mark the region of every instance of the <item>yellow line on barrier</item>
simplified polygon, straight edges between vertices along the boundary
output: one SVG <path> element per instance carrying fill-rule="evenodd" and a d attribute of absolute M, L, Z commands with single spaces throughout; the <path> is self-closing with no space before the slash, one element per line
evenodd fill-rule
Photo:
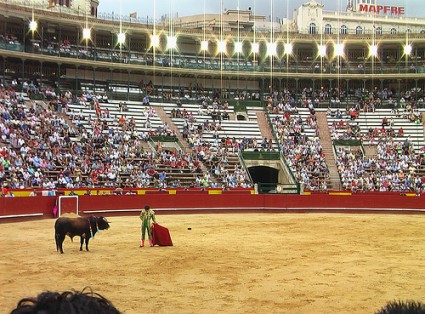
<path fill-rule="evenodd" d="M 208 194 L 213 194 L 217 195 L 222 194 L 222 190 L 208 190 Z"/>

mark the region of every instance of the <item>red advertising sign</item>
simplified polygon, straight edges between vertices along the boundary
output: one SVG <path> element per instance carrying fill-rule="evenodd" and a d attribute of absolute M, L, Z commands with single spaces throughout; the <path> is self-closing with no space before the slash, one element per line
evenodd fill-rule
<path fill-rule="evenodd" d="M 405 13 L 405 8 L 403 7 L 385 5 L 381 5 L 363 4 L 359 4 L 359 11 L 362 12 L 375 13 L 379 14 L 396 15 L 404 15 Z"/>

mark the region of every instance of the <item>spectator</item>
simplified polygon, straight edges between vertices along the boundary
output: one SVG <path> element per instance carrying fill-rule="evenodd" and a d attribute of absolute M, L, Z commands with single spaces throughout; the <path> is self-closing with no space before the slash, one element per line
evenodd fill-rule
<path fill-rule="evenodd" d="M 38 313 L 61 314 L 79 313 L 83 314 L 100 313 L 119 314 L 120 312 L 111 302 L 99 294 L 84 289 L 82 292 L 74 291 L 67 291 L 60 293 L 59 292 L 45 291 L 41 293 L 36 297 L 23 298 L 18 303 L 16 308 L 12 310 L 11 314 L 34 314 Z"/>

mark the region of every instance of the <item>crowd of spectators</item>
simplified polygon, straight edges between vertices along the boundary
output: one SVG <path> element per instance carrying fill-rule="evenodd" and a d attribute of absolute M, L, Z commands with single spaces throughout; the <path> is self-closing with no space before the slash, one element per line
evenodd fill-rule
<path fill-rule="evenodd" d="M 156 128 L 151 127 L 148 120 L 156 113 L 151 106 L 143 108 L 145 119 L 144 125 L 149 131 L 138 132 L 135 126 L 135 120 L 124 116 L 112 118 L 96 97 L 91 97 L 86 93 L 77 99 L 68 91 L 63 95 L 49 97 L 49 104 L 19 101 L 21 95 L 15 92 L 12 86 L 7 89 L 2 87 L 0 95 L 1 111 L 1 122 L 0 127 L 2 140 L 0 178 L 1 184 L 5 184 L 12 189 L 35 187 L 47 189 L 64 188 L 69 189 L 100 186 L 113 187 L 153 187 L 160 188 L 185 186 L 190 187 L 218 187 L 217 180 L 210 180 L 215 171 L 202 171 L 201 166 L 203 152 L 194 150 L 191 154 L 164 150 L 159 142 L 155 150 L 144 151 L 143 145 L 152 135 L 176 136 L 175 130 L 171 130 L 166 122 Z M 238 186 L 244 173 L 238 169 L 236 180 L 232 173 L 220 176 L 225 188 Z M 83 110 L 69 110 L 66 105 L 75 101 L 85 107 L 91 106 L 95 108 L 96 116 L 83 114 Z M 188 174 L 194 178 L 191 183 L 182 183 L 178 177 L 173 180 L 170 174 L 175 171 Z M 49 89 L 43 89 L 44 95 L 49 95 Z M 69 120 L 65 113 L 69 114 Z"/>
<path fill-rule="evenodd" d="M 114 187 L 178 187 L 183 185 L 179 179 L 171 180 L 171 173 L 177 169 L 194 175 L 192 186 L 215 187 L 219 184 L 224 188 L 247 187 L 252 184 L 247 173 L 237 164 L 230 163 L 231 157 L 246 149 L 261 150 L 273 150 L 272 139 L 265 139 L 258 144 L 256 139 L 220 137 L 219 133 L 222 127 L 221 120 L 213 117 L 212 112 L 227 112 L 229 104 L 203 99 L 200 103 L 198 112 L 189 112 L 180 106 L 173 109 L 171 116 L 184 118 L 183 135 L 192 150 L 191 155 L 169 151 L 157 146 L 157 150 L 145 152 L 143 145 L 152 135 L 178 136 L 166 123 L 153 129 L 149 121 L 156 112 L 151 106 L 143 106 L 143 127 L 150 130 L 139 132 L 130 111 L 120 117 L 101 104 L 109 102 L 106 96 L 85 92 L 78 98 L 69 91 L 57 96 L 53 89 L 39 86 L 36 82 L 27 81 L 22 83 L 22 93 L 17 93 L 14 88 L 19 83 L 12 80 L 8 86 L 0 89 L 1 116 L 0 133 L 3 144 L 1 151 L 0 182 L 6 182 L 10 188 L 26 188 L 30 187 L 55 188 L 60 187 L 71 188 L 92 187 L 100 185 Z M 279 138 L 280 148 L 297 179 L 302 183 L 305 189 L 316 190 L 327 190 L 329 175 L 322 147 L 318 139 L 319 131 L 315 114 L 314 100 L 308 97 L 296 103 L 288 91 L 277 103 L 272 97 L 268 101 L 268 111 L 276 115 L 272 121 Z M 416 175 L 416 168 L 423 163 L 412 151 L 408 136 L 405 141 L 392 146 L 393 155 L 383 163 L 375 161 L 379 166 L 371 172 L 371 180 L 352 178 L 353 161 L 341 152 L 338 164 L 343 186 L 355 190 L 408 190 L 421 188 L 421 178 Z M 342 123 L 334 123 L 331 128 L 334 139 L 342 138 L 334 134 L 337 129 L 344 129 L 342 139 L 374 139 L 380 150 L 382 145 L 389 145 L 393 136 L 404 136 L 403 129 L 391 132 L 392 118 L 382 121 L 382 129 L 372 129 L 362 134 L 356 120 L 362 112 L 358 105 L 344 111 L 329 109 L 329 114 L 341 119 Z M 420 116 L 414 104 L 408 102 L 397 113 L 415 123 L 420 123 Z M 48 103 L 23 102 L 25 93 L 43 93 Z M 83 114 L 82 109 L 75 111 L 67 107 L 71 102 L 96 111 L 94 116 Z M 298 105 L 309 109 L 309 116 L 303 117 L 298 113 Z M 398 166 L 391 165 L 394 169 L 391 178 L 386 167 L 391 161 L 398 160 Z M 385 174 L 389 179 L 381 184 L 379 172 L 382 168 L 385 164 Z M 205 141 L 202 135 L 207 132 L 212 133 L 214 141 Z M 362 160 L 357 156 L 356 166 L 360 162 L 373 165 L 374 161 Z M 313 135 L 306 136 L 305 128 L 313 130 Z M 212 117 L 198 122 L 196 116 Z M 404 176 L 402 181 L 399 174 L 401 169 Z M 202 165 L 209 166 L 206 172 Z"/>
<path fill-rule="evenodd" d="M 244 137 L 238 138 L 219 135 L 222 128 L 223 130 L 221 121 L 228 115 L 229 106 L 227 101 L 221 102 L 217 99 L 211 100 L 208 96 L 200 99 L 199 108 L 197 112 L 190 111 L 177 105 L 171 111 L 171 119 L 177 118 L 184 119 L 181 134 L 195 154 L 198 160 L 207 166 L 209 174 L 225 189 L 239 187 L 248 187 L 252 186 L 251 180 L 245 170 L 240 167 L 238 156 L 239 152 L 248 149 L 258 149 L 261 147 L 255 138 L 248 138 Z M 203 138 L 206 133 L 211 133 L 214 141 L 208 141 Z M 236 157 L 237 163 L 230 163 Z"/>
<path fill-rule="evenodd" d="M 338 171 L 340 175 L 343 188 L 354 192 L 377 191 L 415 192 L 420 193 L 424 191 L 425 185 L 425 176 L 418 175 L 417 170 L 424 162 L 423 157 L 413 153 L 409 146 L 386 139 L 379 142 L 377 146 L 378 154 L 374 157 L 365 157 L 360 148 L 352 151 L 340 146 L 336 152 L 336 159 Z"/>
<path fill-rule="evenodd" d="M 273 115 L 272 121 L 273 127 L 278 136 L 280 149 L 285 158 L 286 162 L 295 176 L 296 180 L 300 182 L 304 189 L 315 191 L 325 191 L 328 189 L 329 173 L 322 147 L 319 140 L 319 130 L 313 102 L 306 99 L 301 106 L 308 108 L 309 114 L 305 119 L 299 114 L 299 110 L 293 99 L 288 95 L 276 103 L 269 99 L 268 104 L 268 112 Z M 306 128 L 312 129 L 313 134 L 307 135 L 305 131 Z"/>
<path fill-rule="evenodd" d="M 375 112 L 376 107 L 381 108 L 381 103 L 374 100 L 378 91 L 371 94 L 371 98 L 365 101 L 365 107 L 361 110 L 362 101 L 358 102 L 356 106 L 344 111 L 328 109 L 328 117 L 333 119 L 330 131 L 333 140 L 358 140 L 362 143 L 375 146 L 378 154 L 371 156 L 365 156 L 359 146 L 352 150 L 339 146 L 336 152 L 336 158 L 337 166 L 343 188 L 354 192 L 363 191 L 375 191 L 422 192 L 424 188 L 425 177 L 418 172 L 424 163 L 422 151 L 414 152 L 411 136 L 405 136 L 403 127 L 395 128 L 395 119 L 402 119 L 417 124 L 421 124 L 421 116 L 413 101 L 406 102 L 399 108 L 395 107 L 391 109 L 390 118 L 384 115 L 381 119 L 380 126 L 370 127 L 366 130 L 361 130 L 361 125 L 355 120 L 366 111 Z M 383 98 L 391 97 L 391 93 L 385 89 L 382 94 Z"/>

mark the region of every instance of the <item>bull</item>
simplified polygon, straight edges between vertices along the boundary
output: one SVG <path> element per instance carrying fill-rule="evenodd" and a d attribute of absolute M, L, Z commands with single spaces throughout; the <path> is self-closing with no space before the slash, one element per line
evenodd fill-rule
<path fill-rule="evenodd" d="M 88 217 L 79 217 L 75 218 L 63 217 L 58 218 L 55 223 L 55 238 L 57 251 L 63 254 L 63 249 L 62 245 L 64 240 L 67 235 L 71 238 L 71 242 L 74 236 L 80 236 L 80 251 L 82 251 L 83 244 L 85 239 L 86 251 L 90 251 L 89 250 L 88 246 L 90 238 L 94 237 L 97 232 L 101 230 L 109 229 L 109 223 L 105 217 L 99 216 L 100 217 L 92 216 Z"/>

